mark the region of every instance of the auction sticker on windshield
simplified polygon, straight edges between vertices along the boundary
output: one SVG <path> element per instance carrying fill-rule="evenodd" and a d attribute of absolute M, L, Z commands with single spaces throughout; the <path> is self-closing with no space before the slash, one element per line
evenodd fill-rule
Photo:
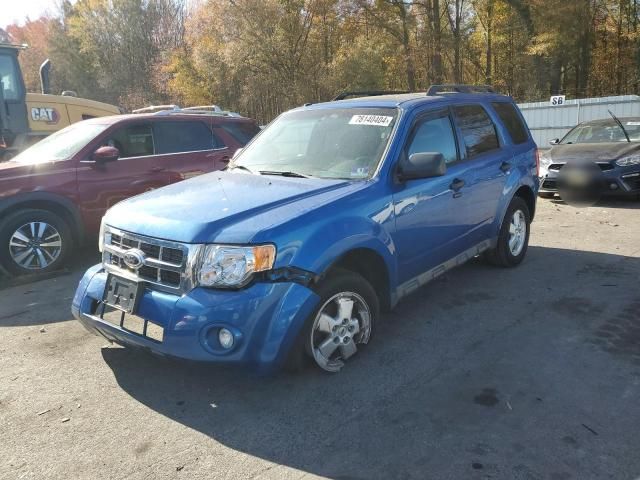
<path fill-rule="evenodd" d="M 392 116 L 374 115 L 354 115 L 349 122 L 349 124 L 354 125 L 364 125 L 381 126 L 385 127 L 389 126 L 393 118 Z"/>

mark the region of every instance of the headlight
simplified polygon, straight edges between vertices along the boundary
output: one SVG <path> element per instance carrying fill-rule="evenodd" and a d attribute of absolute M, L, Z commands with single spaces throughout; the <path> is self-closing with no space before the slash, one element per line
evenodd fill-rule
<path fill-rule="evenodd" d="M 640 155 L 634 155 L 625 157 L 619 159 L 615 162 L 617 166 L 623 167 L 636 165 L 640 165 Z"/>
<path fill-rule="evenodd" d="M 238 288 L 247 284 L 251 279 L 254 273 L 272 269 L 275 260 L 276 250 L 274 245 L 248 246 L 244 247 L 219 245 L 205 245 L 202 257 L 199 267 L 196 273 L 199 284 L 203 286 L 227 288 Z"/>
<path fill-rule="evenodd" d="M 548 174 L 548 168 L 552 163 L 552 159 L 549 152 L 548 151 L 543 153 L 542 153 L 539 158 L 540 171 L 539 172 L 540 177 L 544 176 Z"/>
<path fill-rule="evenodd" d="M 541 154 L 540 159 L 540 163 L 541 167 L 548 169 L 552 162 L 552 159 L 549 152 L 545 152 Z"/>
<path fill-rule="evenodd" d="M 100 227 L 98 242 L 98 246 L 99 252 L 103 252 L 104 245 L 104 241 L 105 227 L 104 217 L 102 217 Z"/>

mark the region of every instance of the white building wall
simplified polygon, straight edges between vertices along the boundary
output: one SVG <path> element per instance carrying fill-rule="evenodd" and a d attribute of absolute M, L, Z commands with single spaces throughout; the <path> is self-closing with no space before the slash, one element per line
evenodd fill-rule
<path fill-rule="evenodd" d="M 562 106 L 550 106 L 549 102 L 540 102 L 517 104 L 526 120 L 536 142 L 540 148 L 549 148 L 549 141 L 556 138 L 561 138 L 572 128 L 579 123 L 591 120 L 610 118 L 609 109 L 618 117 L 640 116 L 640 96 L 634 95 L 626 95 L 624 96 L 617 96 L 571 100 L 567 100 Z"/>

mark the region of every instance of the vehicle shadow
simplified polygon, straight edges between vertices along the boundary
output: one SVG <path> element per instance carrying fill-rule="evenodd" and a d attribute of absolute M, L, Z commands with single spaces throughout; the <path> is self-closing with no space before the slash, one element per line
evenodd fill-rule
<path fill-rule="evenodd" d="M 536 247 L 530 247 L 527 259 L 519 268 L 506 270 L 488 267 L 477 259 L 419 290 L 383 318 L 372 344 L 338 375 L 328 375 L 311 368 L 299 375 L 280 374 L 271 378 L 257 377 L 243 370 L 167 361 L 133 349 L 105 348 L 101 352 L 121 388 L 150 409 L 212 438 L 229 448 L 279 464 L 331 478 L 424 478 L 425 472 L 435 472 L 434 478 L 476 478 L 475 474 L 500 473 L 499 478 L 521 478 L 516 470 L 528 465 L 538 473 L 530 478 L 570 478 L 553 469 L 569 454 L 559 429 L 585 409 L 606 414 L 627 409 L 618 394 L 609 393 L 600 379 L 596 387 L 584 382 L 574 385 L 570 379 L 581 376 L 593 358 L 606 357 L 611 362 L 627 362 L 631 369 L 640 366 L 640 346 L 619 348 L 596 335 L 616 308 L 592 300 L 610 292 L 612 302 L 625 308 L 640 308 L 639 291 L 613 287 L 637 280 L 640 259 L 599 253 Z M 558 338 L 572 338 L 570 361 L 564 360 L 565 352 L 557 349 Z M 607 404 L 601 409 L 580 404 L 595 396 L 588 388 L 600 389 L 596 397 Z M 605 380 L 612 365 L 606 363 L 599 369 Z M 555 398 L 554 403 L 541 407 L 546 396 Z M 599 458 L 585 446 L 585 455 Z M 636 315 L 634 329 L 640 326 Z"/>
<path fill-rule="evenodd" d="M 71 258 L 67 267 L 63 270 L 29 277 L 5 278 L 0 277 L 0 327 L 42 325 L 71 320 L 70 305 L 78 282 L 88 267 L 100 261 L 99 254 L 94 247 L 86 247 L 77 251 Z"/>

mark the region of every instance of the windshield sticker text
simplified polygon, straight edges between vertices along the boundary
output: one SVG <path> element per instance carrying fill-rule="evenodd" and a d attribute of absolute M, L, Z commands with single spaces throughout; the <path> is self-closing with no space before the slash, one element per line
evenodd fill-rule
<path fill-rule="evenodd" d="M 350 174 L 351 177 L 355 177 L 359 178 L 368 176 L 369 172 L 369 167 L 367 166 L 363 166 L 365 167 L 359 167 L 353 168 Z"/>
<path fill-rule="evenodd" d="M 360 125 L 381 126 L 385 127 L 389 126 L 393 118 L 392 116 L 374 115 L 354 115 L 349 122 L 349 124 L 354 125 Z"/>

